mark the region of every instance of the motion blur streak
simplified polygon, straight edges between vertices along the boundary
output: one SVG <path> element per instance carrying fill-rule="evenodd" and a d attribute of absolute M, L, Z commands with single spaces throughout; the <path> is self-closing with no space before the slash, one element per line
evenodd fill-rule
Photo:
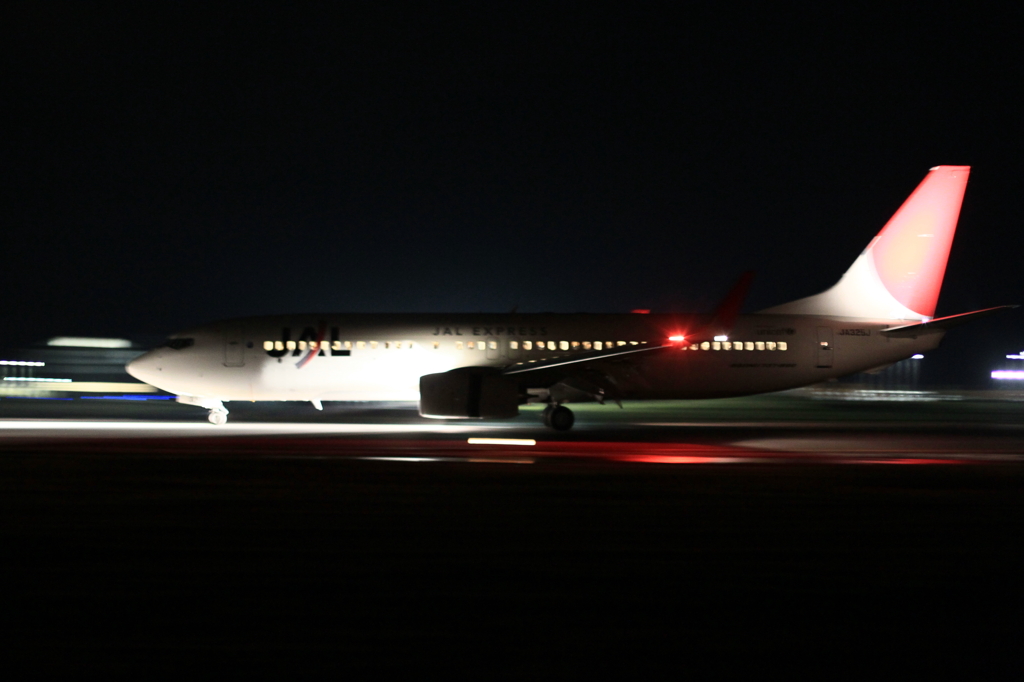
<path fill-rule="evenodd" d="M 513 439 L 491 438 L 469 438 L 467 442 L 471 445 L 509 445 L 532 446 L 536 445 L 536 441 L 533 439 Z"/>
<path fill-rule="evenodd" d="M 643 463 L 666 464 L 712 464 L 735 463 L 745 461 L 752 461 L 749 459 L 745 460 L 740 458 L 716 457 L 686 456 L 646 455 L 629 455 L 608 458 L 615 461 Z"/>

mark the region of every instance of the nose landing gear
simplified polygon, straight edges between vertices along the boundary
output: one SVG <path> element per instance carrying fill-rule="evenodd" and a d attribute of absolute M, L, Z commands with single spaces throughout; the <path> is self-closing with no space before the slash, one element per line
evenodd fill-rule
<path fill-rule="evenodd" d="M 196 396 L 177 396 L 176 401 L 180 403 L 202 407 L 208 409 L 208 419 L 210 423 L 219 426 L 224 425 L 228 420 L 228 411 L 224 406 L 221 400 Z"/>
<path fill-rule="evenodd" d="M 558 431 L 567 431 L 571 429 L 574 423 L 575 419 L 574 413 L 568 408 L 562 405 L 548 405 L 542 413 L 543 421 L 545 425 Z"/>

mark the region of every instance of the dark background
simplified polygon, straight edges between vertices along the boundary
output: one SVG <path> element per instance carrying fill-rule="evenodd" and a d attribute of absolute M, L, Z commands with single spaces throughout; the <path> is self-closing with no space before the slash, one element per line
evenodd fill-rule
<path fill-rule="evenodd" d="M 973 168 L 938 315 L 1024 300 L 1019 282 L 1021 191 L 1019 8 L 989 15 L 967 5 L 872 12 L 863 7 L 786 10 L 720 5 L 659 11 L 574 4 L 539 13 L 514 5 L 459 11 L 351 4 L 302 7 L 26 3 L 6 6 L 0 17 L 2 110 L 0 322 L 6 344 L 34 342 L 56 334 L 155 336 L 223 317 L 302 311 L 541 311 L 708 310 L 744 268 L 759 273 L 745 310 L 753 311 L 831 286 L 934 164 L 970 164 Z M 1015 312 L 951 334 L 934 364 L 949 381 L 982 381 L 995 362 L 1024 345 L 1022 317 Z"/>

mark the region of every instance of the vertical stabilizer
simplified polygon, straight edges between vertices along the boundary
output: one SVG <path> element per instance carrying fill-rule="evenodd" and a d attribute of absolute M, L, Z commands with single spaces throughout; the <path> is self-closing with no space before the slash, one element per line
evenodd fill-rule
<path fill-rule="evenodd" d="M 797 314 L 926 321 L 933 318 L 970 170 L 969 166 L 938 166 L 933 168 L 842 277 L 836 285 L 819 294 L 761 311 L 770 314 Z"/>

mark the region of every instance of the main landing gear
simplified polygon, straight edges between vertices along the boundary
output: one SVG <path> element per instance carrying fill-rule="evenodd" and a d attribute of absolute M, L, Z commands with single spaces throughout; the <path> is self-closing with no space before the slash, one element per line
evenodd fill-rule
<path fill-rule="evenodd" d="M 567 431 L 571 429 L 574 423 L 575 419 L 574 413 L 568 408 L 562 405 L 548 405 L 542 413 L 543 421 L 545 425 L 558 431 Z"/>

